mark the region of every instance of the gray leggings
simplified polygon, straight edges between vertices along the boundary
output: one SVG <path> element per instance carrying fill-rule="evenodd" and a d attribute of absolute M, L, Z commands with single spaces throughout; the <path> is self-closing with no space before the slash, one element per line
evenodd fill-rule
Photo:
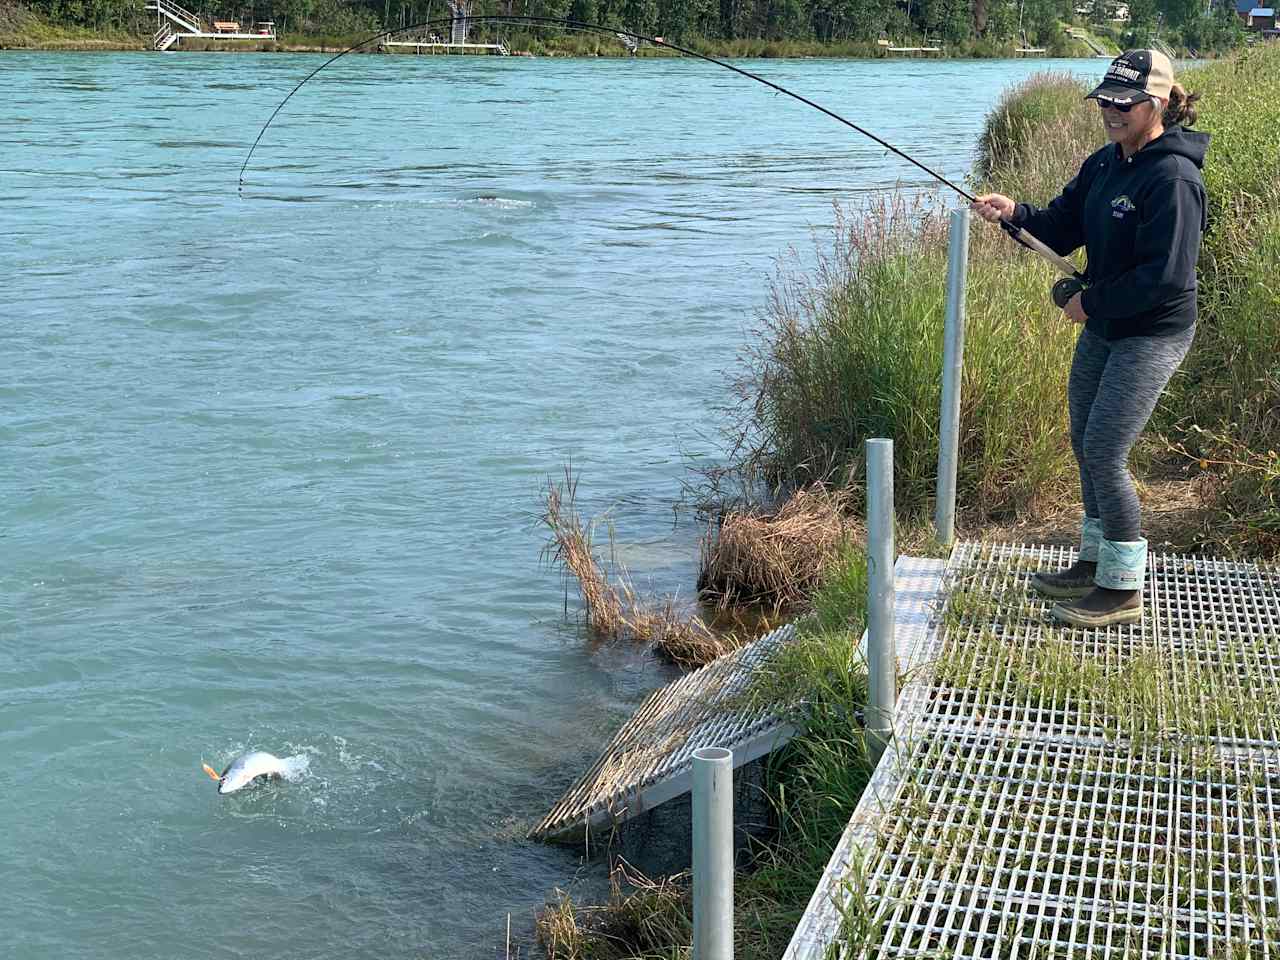
<path fill-rule="evenodd" d="M 1131 543 L 1141 538 L 1140 504 L 1126 464 L 1132 447 L 1146 425 L 1164 388 L 1187 354 L 1194 336 L 1194 328 L 1168 337 L 1132 337 L 1111 342 L 1084 329 L 1079 336 L 1070 373 L 1068 390 L 1072 446 L 1079 465 L 1085 515 L 1102 520 L 1104 539 Z"/>

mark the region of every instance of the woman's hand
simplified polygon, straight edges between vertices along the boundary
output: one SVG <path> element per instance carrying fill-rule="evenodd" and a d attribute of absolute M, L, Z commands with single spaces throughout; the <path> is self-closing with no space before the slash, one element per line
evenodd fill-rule
<path fill-rule="evenodd" d="M 1006 220 L 1012 217 L 1016 206 L 1015 201 L 1006 196 L 995 193 L 982 195 L 977 197 L 971 208 L 977 215 L 988 222 L 995 223 L 1001 220 Z"/>
<path fill-rule="evenodd" d="M 1087 317 L 1081 302 L 1082 294 L 1077 292 L 1067 303 L 1063 310 L 1067 317 L 1075 323 L 1080 324 L 1086 323 Z"/>

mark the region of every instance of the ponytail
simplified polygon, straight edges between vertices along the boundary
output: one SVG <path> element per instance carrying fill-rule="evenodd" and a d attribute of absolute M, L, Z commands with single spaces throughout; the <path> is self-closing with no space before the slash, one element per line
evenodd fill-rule
<path fill-rule="evenodd" d="M 1202 96 L 1198 93 L 1188 93 L 1180 84 L 1174 83 L 1170 92 L 1168 104 L 1163 113 L 1163 126 L 1168 127 L 1175 124 L 1187 127 L 1194 125 L 1198 115 L 1195 105 Z"/>

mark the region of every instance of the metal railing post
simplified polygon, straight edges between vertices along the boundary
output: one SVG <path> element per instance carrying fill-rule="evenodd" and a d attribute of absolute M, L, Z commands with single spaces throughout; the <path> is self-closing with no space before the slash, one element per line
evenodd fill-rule
<path fill-rule="evenodd" d="M 733 782 L 732 751 L 721 748 L 702 748 L 693 753 L 692 828 L 693 860 L 693 960 L 732 960 L 734 951 L 733 928 Z"/>
<path fill-rule="evenodd" d="M 894 616 L 895 589 L 894 584 L 895 543 L 893 481 L 893 443 L 891 439 L 867 439 L 866 444 L 867 478 L 867 565 L 868 575 L 867 652 L 869 676 L 869 699 L 866 717 L 867 747 L 873 761 L 877 763 L 892 734 L 897 694 L 897 663 Z"/>
<path fill-rule="evenodd" d="M 951 546 L 955 538 L 956 489 L 957 483 L 961 385 L 963 365 L 965 306 L 969 236 L 969 209 L 965 207 L 952 211 L 950 223 L 949 256 L 944 341 L 943 380 L 939 435 L 939 453 L 936 497 L 935 524 L 939 541 L 945 546 Z"/>

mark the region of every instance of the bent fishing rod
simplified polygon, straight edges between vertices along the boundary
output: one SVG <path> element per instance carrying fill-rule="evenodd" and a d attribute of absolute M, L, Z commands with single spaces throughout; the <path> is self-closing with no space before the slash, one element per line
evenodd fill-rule
<path fill-rule="evenodd" d="M 514 15 L 479 15 L 463 18 L 469 23 L 538 27 L 554 27 L 582 32 L 604 34 L 672 50 L 682 55 L 718 66 L 763 85 L 814 109 L 861 134 L 908 162 L 971 203 L 977 198 L 944 176 L 877 135 L 814 101 L 756 74 L 719 59 L 661 39 L 599 24 L 560 18 Z M 312 78 L 338 60 L 366 46 L 401 33 L 437 26 L 453 25 L 455 17 L 431 19 L 375 34 L 341 51 L 319 65 L 300 81 L 275 108 L 257 135 L 241 167 L 239 179 L 239 192 L 243 199 L 245 172 L 266 131 L 291 98 Z M 1083 288 L 1086 280 L 1074 265 L 1024 229 L 1001 219 L 999 226 L 1016 242 L 1040 256 L 1065 275 L 1053 288 L 1053 299 L 1062 308 L 1071 295 Z"/>

